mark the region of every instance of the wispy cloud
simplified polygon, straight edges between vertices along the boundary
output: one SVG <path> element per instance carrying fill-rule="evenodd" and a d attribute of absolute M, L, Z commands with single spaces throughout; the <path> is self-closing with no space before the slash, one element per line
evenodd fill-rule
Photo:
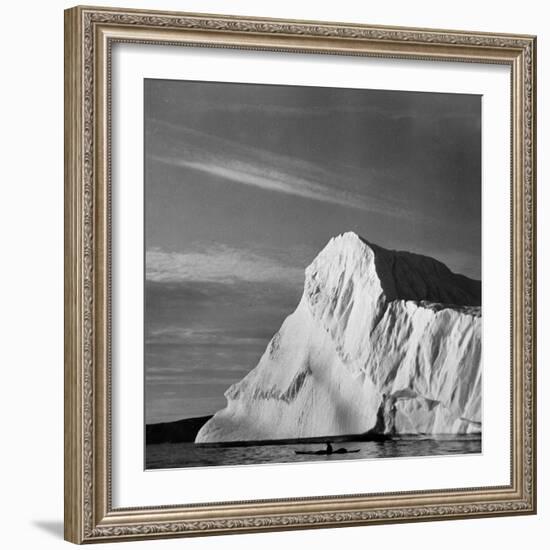
<path fill-rule="evenodd" d="M 157 156 L 156 160 L 195 170 L 222 178 L 233 182 L 255 187 L 265 190 L 293 195 L 309 199 L 341 205 L 342 206 L 370 210 L 374 208 L 373 201 L 367 202 L 364 197 L 348 192 L 343 191 L 277 170 L 249 163 L 236 161 L 216 159 L 211 158 L 203 161 L 194 161 L 182 159 L 168 159 Z"/>
<path fill-rule="evenodd" d="M 146 251 L 146 280 L 156 282 L 182 282 L 195 281 L 229 283 L 241 281 L 253 283 L 270 283 L 289 284 L 293 286 L 302 282 L 304 275 L 303 269 L 286 265 L 276 260 L 245 250 L 237 249 L 222 245 L 216 245 L 206 248 L 184 252 L 170 252 L 157 247 Z"/>
<path fill-rule="evenodd" d="M 225 326 L 209 327 L 201 326 L 197 327 L 193 326 L 189 326 L 169 325 L 170 326 L 156 327 L 147 331 L 147 344 L 159 344 L 163 345 L 172 343 L 181 344 L 188 344 L 196 346 L 240 346 L 252 346 L 256 345 L 265 346 L 266 341 L 272 336 L 271 332 L 262 332 L 243 329 L 239 331 L 233 330 Z"/>
<path fill-rule="evenodd" d="M 224 181 L 255 187 L 262 190 L 286 194 L 370 212 L 382 213 L 402 217 L 410 217 L 408 207 L 391 197 L 390 188 L 383 185 L 388 176 L 377 170 L 359 172 L 351 167 L 334 165 L 332 170 L 302 159 L 295 158 L 252 147 L 162 121 L 151 120 L 149 132 L 170 135 L 170 139 L 163 140 L 156 136 L 157 150 L 148 149 L 148 157 L 150 161 L 212 175 Z M 385 187 L 384 192 L 379 191 Z"/>

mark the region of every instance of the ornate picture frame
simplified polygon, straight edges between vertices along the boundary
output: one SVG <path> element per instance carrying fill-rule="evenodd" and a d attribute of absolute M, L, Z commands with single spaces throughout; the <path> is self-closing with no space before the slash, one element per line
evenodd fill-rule
<path fill-rule="evenodd" d="M 100 542 L 404 522 L 487 517 L 536 513 L 536 172 L 536 38 L 531 36 L 357 25 L 88 7 L 75 7 L 65 11 L 65 512 L 65 539 L 75 543 Z M 503 65 L 510 69 L 511 103 L 511 226 L 510 230 L 511 272 L 511 389 L 510 484 L 496 486 L 289 498 L 264 499 L 203 504 L 184 503 L 120 508 L 112 506 L 112 438 L 111 285 L 111 224 L 114 215 L 111 202 L 111 131 L 112 47 L 118 43 L 127 43 L 284 52 Z"/>

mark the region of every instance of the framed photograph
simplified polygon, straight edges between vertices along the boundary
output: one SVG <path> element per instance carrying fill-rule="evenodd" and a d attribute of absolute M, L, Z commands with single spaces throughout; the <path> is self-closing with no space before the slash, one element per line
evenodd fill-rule
<path fill-rule="evenodd" d="M 100 8 L 76 7 L 65 11 L 65 539 L 77 543 L 525 514 L 536 512 L 535 415 L 535 44 L 533 36 L 386 27 Z"/>

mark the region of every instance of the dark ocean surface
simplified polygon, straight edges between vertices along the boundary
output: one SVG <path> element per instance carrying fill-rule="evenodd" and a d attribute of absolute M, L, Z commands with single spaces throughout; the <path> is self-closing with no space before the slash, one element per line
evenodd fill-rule
<path fill-rule="evenodd" d="M 455 437 L 441 436 L 437 437 L 405 436 L 383 441 L 357 441 L 333 442 L 333 449 L 345 448 L 349 450 L 359 449 L 357 453 L 324 455 L 295 454 L 295 451 L 306 451 L 313 452 L 326 448 L 321 443 L 300 443 L 235 446 L 205 446 L 192 443 L 169 443 L 151 444 L 146 446 L 146 469 L 157 469 L 237 465 L 249 465 L 271 463 L 318 462 L 366 459 L 451 455 L 481 453 L 481 435 Z"/>

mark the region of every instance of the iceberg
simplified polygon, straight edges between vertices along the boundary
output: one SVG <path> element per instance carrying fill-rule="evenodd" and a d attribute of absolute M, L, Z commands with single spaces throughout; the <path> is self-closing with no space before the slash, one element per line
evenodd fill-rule
<path fill-rule="evenodd" d="M 469 434 L 481 432 L 482 371 L 481 366 L 481 283 L 450 271 L 444 264 L 432 258 L 408 252 L 387 250 L 349 232 L 333 238 L 306 269 L 303 294 L 297 307 L 270 341 L 257 366 L 224 393 L 228 403 L 198 431 L 196 442 L 216 442 L 302 438 L 356 434 Z"/>

